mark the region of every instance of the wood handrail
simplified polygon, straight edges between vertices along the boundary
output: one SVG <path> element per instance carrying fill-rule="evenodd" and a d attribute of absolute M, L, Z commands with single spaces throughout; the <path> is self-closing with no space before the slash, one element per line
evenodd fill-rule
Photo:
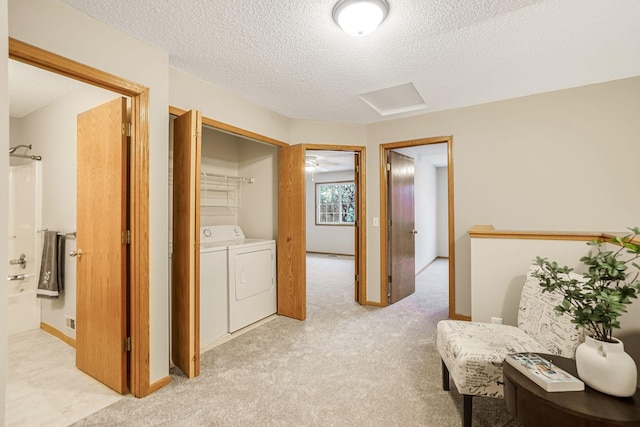
<path fill-rule="evenodd" d="M 583 241 L 600 240 L 605 240 L 628 234 L 623 232 L 577 232 L 555 231 L 529 231 L 495 230 L 492 225 L 475 225 L 468 231 L 469 237 L 474 238 L 513 239 L 551 240 Z M 633 242 L 640 243 L 640 239 L 636 238 Z"/>

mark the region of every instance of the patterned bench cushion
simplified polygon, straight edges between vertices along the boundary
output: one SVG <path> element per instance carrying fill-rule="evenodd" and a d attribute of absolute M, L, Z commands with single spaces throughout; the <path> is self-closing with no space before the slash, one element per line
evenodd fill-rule
<path fill-rule="evenodd" d="M 459 393 L 500 398 L 503 397 L 503 389 L 502 364 L 507 354 L 519 352 L 546 352 L 546 348 L 515 326 L 475 322 L 448 320 L 438 321 L 436 344 L 442 359 L 447 367 Z"/>

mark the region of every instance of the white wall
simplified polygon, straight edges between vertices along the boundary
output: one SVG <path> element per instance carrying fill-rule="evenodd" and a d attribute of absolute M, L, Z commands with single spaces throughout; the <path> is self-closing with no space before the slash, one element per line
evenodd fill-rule
<path fill-rule="evenodd" d="M 285 142 L 289 143 L 289 135 L 290 119 L 286 117 L 209 84 L 174 68 L 169 67 L 169 105 L 185 110 L 195 109 L 201 111 L 204 117 Z"/>
<path fill-rule="evenodd" d="M 579 259 L 589 252 L 585 241 L 562 241 L 510 239 L 471 238 L 471 259 L 472 309 L 471 315 L 473 321 L 489 322 L 492 317 L 502 317 L 505 324 L 517 325 L 517 316 L 520 294 L 527 270 L 537 256 L 545 257 L 561 264 L 574 268 L 580 267 Z"/>
<path fill-rule="evenodd" d="M 430 162 L 418 155 L 414 160 L 414 192 L 415 214 L 415 228 L 418 232 L 415 236 L 415 268 L 416 274 L 420 272 L 434 260 L 437 256 L 437 237 L 438 233 L 437 214 L 437 180 L 436 169 Z"/>
<path fill-rule="evenodd" d="M 168 244 L 168 175 L 168 55 L 104 25 L 60 2 L 32 0 L 10 0 L 8 4 L 9 18 L 9 36 L 85 64 L 146 86 L 150 88 L 150 108 L 149 115 L 150 131 L 149 174 L 150 222 L 149 226 L 150 272 L 150 377 L 151 384 L 167 376 L 169 367 L 168 296 L 167 248 Z"/>
<path fill-rule="evenodd" d="M 366 146 L 367 140 L 366 125 L 360 124 L 342 123 L 308 120 L 292 119 L 290 123 L 290 144 L 310 143 L 317 144 L 329 144 L 359 146 Z M 368 155 L 377 157 L 377 150 Z"/>
<path fill-rule="evenodd" d="M 201 155 L 201 171 L 207 173 L 235 176 L 239 176 L 238 167 L 238 137 L 203 127 L 202 132 Z M 227 196 L 234 200 L 237 195 L 216 191 L 210 192 L 206 190 L 216 186 L 216 183 L 207 185 L 206 178 L 201 177 L 201 226 L 238 224 L 238 209 L 232 206 L 222 206 L 229 202 L 220 198 Z"/>
<path fill-rule="evenodd" d="M 336 226 L 326 225 L 316 225 L 315 211 L 316 209 L 316 196 L 315 185 L 319 183 L 331 182 L 350 181 L 354 180 L 354 171 L 342 171 L 339 172 L 314 173 L 312 178 L 310 173 L 306 173 L 306 250 L 309 252 L 314 252 L 347 255 L 355 255 L 354 251 L 355 231 L 353 226 L 345 225 Z"/>
<path fill-rule="evenodd" d="M 527 270 L 537 255 L 573 268 L 578 272 L 584 272 L 585 268 L 579 260 L 590 252 L 586 242 L 574 241 L 511 239 L 471 238 L 471 245 L 472 321 L 489 322 L 492 317 L 502 317 L 505 324 L 517 325 L 517 314 L 521 291 Z M 640 303 L 636 300 L 629 308 L 628 313 L 621 317 L 621 330 L 614 330 L 614 335 L 622 339 L 625 344 L 626 351 L 634 357 L 636 363 L 640 362 Z"/>
<path fill-rule="evenodd" d="M 278 148 L 273 146 L 240 138 L 238 157 L 238 171 L 240 176 L 255 178 L 254 183 L 247 185 L 242 191 L 242 202 L 238 215 L 238 222 L 248 238 L 277 239 L 278 211 Z"/>
<path fill-rule="evenodd" d="M 23 144 L 22 140 L 23 140 L 20 127 L 20 121 L 21 119 L 13 117 L 9 117 L 9 146 L 13 146 Z M 24 160 L 19 158 L 10 158 L 10 161 Z M 19 152 L 22 153 L 23 149 Z"/>
<path fill-rule="evenodd" d="M 448 248 L 449 248 L 448 229 L 448 168 L 444 167 L 438 167 L 436 170 L 436 187 L 437 225 L 437 257 L 449 257 Z"/>
<path fill-rule="evenodd" d="M 466 232 L 475 224 L 491 224 L 500 229 L 587 231 L 620 230 L 637 225 L 640 199 L 632 196 L 640 185 L 636 162 L 640 155 L 640 129 L 637 118 L 640 114 L 640 77 L 626 79 L 481 105 L 371 124 L 367 126 L 369 151 L 375 153 L 379 144 L 442 135 L 453 135 L 456 268 L 455 298 L 457 314 L 471 314 L 470 240 Z M 380 252 L 379 236 L 375 233 L 368 233 L 367 245 L 368 263 L 367 271 L 368 283 L 367 295 L 370 300 L 378 299 L 380 282 L 377 258 Z M 374 154 L 367 159 L 367 208 L 369 217 L 379 216 L 379 160 Z M 607 207 L 610 201 L 621 201 L 611 208 Z"/>
<path fill-rule="evenodd" d="M 9 127 L 8 88 L 8 47 L 6 43 L 0 43 L 0 153 L 7 153 L 9 148 Z M 7 286 L 0 286 L 0 323 L 0 420 L 5 420 L 5 407 L 7 356 Z M 9 173 L 8 160 L 0 161 L 0 200 L 4 201 L 8 200 L 8 179 Z M 7 40 L 8 35 L 7 0 L 0 0 L 0 40 Z M 0 209 L 0 241 L 4 242 L 8 241 L 8 209 Z M 6 277 L 8 273 L 8 264 L 0 261 L 0 278 Z M 8 260 L 7 245 L 0 245 L 0 260 Z"/>
<path fill-rule="evenodd" d="M 42 228 L 67 233 L 76 232 L 76 214 L 77 210 L 76 197 L 77 180 L 76 153 L 77 118 L 78 114 L 120 96 L 93 86 L 86 85 L 66 96 L 20 119 L 12 119 L 11 124 L 20 136 L 22 144 L 32 144 L 31 154 L 42 156 L 43 183 L 42 188 Z M 65 290 L 58 299 L 41 299 L 41 321 L 54 327 L 71 338 L 75 338 L 75 330 L 65 328 L 65 314 L 75 318 L 76 310 L 76 265 L 75 258 L 65 256 Z M 76 240 L 66 239 L 66 252 L 76 249 Z"/>

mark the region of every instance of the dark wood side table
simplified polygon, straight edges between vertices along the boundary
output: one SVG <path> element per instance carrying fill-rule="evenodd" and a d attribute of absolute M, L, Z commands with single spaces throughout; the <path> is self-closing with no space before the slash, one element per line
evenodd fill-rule
<path fill-rule="evenodd" d="M 558 426 L 567 427 L 640 426 L 640 390 L 636 392 L 634 396 L 626 398 L 613 397 L 599 392 L 585 385 L 585 390 L 577 392 L 547 392 L 508 363 L 503 363 L 504 387 L 504 397 L 507 411 L 526 427 L 553 427 Z M 574 360 L 552 355 L 543 355 L 546 359 L 551 359 L 554 364 L 577 377 L 577 373 Z"/>

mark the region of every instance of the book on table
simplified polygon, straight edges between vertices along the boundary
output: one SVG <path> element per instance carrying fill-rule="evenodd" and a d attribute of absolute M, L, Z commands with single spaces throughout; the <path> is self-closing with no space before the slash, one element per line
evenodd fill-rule
<path fill-rule="evenodd" d="M 552 360 L 548 360 L 536 353 L 515 353 L 513 354 L 508 354 L 505 361 L 514 367 L 538 385 L 548 392 L 579 391 L 584 390 L 584 383 L 579 379 L 562 369 L 552 363 Z"/>

